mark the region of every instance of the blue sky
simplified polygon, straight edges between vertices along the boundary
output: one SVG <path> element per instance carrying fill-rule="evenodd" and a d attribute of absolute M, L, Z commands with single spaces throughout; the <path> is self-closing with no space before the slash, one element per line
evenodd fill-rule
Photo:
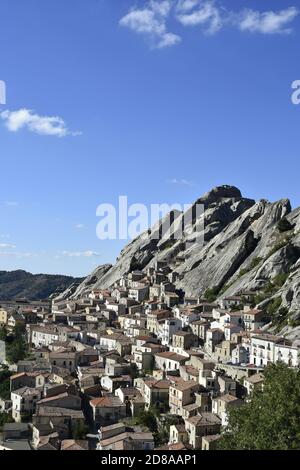
<path fill-rule="evenodd" d="M 1 170 L 0 201 L 0 270 L 25 269 L 35 273 L 40 272 L 86 275 L 98 264 L 114 261 L 125 241 L 99 241 L 96 236 L 96 208 L 101 203 L 117 203 L 119 195 L 127 195 L 130 203 L 189 203 L 215 185 L 230 184 L 238 186 L 246 197 L 273 200 L 289 196 L 294 207 L 300 205 L 299 182 L 299 151 L 300 107 L 291 104 L 291 83 L 300 77 L 299 55 L 300 15 L 300 0 L 215 0 L 164 0 L 148 2 L 139 0 L 1 0 L 0 57 L 0 77 L 7 85 L 7 104 L 0 107 L 0 148 Z"/>

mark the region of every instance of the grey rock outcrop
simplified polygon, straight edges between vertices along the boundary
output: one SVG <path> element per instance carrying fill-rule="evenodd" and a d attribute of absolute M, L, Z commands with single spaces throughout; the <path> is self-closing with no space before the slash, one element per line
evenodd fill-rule
<path fill-rule="evenodd" d="M 93 289 L 96 288 L 97 284 L 103 277 L 113 266 L 110 264 L 106 264 L 98 267 L 87 277 L 83 281 L 82 283 L 73 283 L 68 289 L 54 299 L 56 302 L 63 301 L 67 299 L 77 299 L 84 296 Z"/>
<path fill-rule="evenodd" d="M 197 200 L 194 205 L 190 217 L 178 211 L 171 213 L 171 229 L 164 232 L 165 223 L 168 216 L 149 231 L 141 235 L 124 248 L 114 266 L 99 267 L 70 296 L 75 299 L 92 288 L 105 288 L 111 286 L 124 275 L 135 269 L 143 269 L 152 265 L 157 260 L 166 260 L 171 268 L 178 273 L 177 289 L 183 289 L 188 295 L 203 296 L 208 289 L 214 288 L 218 290 L 221 296 L 233 295 L 245 290 L 260 292 L 280 274 L 286 274 L 285 282 L 270 297 L 265 299 L 266 305 L 275 297 L 281 296 L 283 306 L 289 313 L 289 318 L 296 320 L 300 314 L 300 208 L 292 211 L 290 202 L 287 198 L 272 203 L 263 199 L 256 202 L 252 199 L 244 198 L 238 188 L 226 185 L 215 188 Z M 178 231 L 184 220 L 189 220 L 188 228 L 179 239 L 173 239 L 169 235 Z M 280 231 L 278 224 L 282 219 L 287 219 L 291 225 L 291 230 Z M 197 204 L 204 205 L 204 213 L 197 218 L 193 216 Z M 164 236 L 156 237 L 152 236 L 162 232 Z M 286 334 L 292 334 L 289 327 Z"/>

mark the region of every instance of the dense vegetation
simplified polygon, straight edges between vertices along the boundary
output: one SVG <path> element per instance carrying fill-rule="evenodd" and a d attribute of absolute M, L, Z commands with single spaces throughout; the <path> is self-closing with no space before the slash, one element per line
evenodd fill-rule
<path fill-rule="evenodd" d="M 11 364 L 15 364 L 19 361 L 25 359 L 28 353 L 28 345 L 25 338 L 25 327 L 22 325 L 17 325 L 13 330 L 12 334 L 8 334 L 4 327 L 0 329 L 0 339 L 6 342 L 6 360 Z"/>
<path fill-rule="evenodd" d="M 0 398 L 4 400 L 6 400 L 10 399 L 10 377 L 12 374 L 11 372 L 5 369 L 0 371 Z"/>
<path fill-rule="evenodd" d="M 43 274 L 33 275 L 25 271 L 19 270 L 10 272 L 4 271 L 0 271 L 0 300 L 9 300 L 17 298 L 26 298 L 30 300 L 39 300 L 46 299 L 56 291 L 60 292 L 68 288 L 72 283 L 81 281 L 81 279 L 76 279 L 68 276 L 56 275 L 45 275 Z"/>
<path fill-rule="evenodd" d="M 255 390 L 250 401 L 240 408 L 232 408 L 229 413 L 229 425 L 227 430 L 217 445 L 220 450 L 291 450 L 300 449 L 300 371 L 297 369 L 290 369 L 283 364 L 270 365 L 265 372 L 265 380 L 263 390 Z"/>
<path fill-rule="evenodd" d="M 9 413 L 0 413 L 0 431 L 2 431 L 4 424 L 9 423 L 15 422 L 14 421 Z"/>

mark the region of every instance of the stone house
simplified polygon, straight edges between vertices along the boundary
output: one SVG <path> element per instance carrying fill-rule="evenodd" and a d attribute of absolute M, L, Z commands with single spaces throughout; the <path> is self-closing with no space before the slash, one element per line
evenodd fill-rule
<path fill-rule="evenodd" d="M 182 380 L 180 381 L 176 381 L 176 383 L 171 383 L 170 387 L 169 396 L 169 401 L 170 413 L 174 415 L 183 416 L 183 407 L 191 404 L 196 401 L 195 397 L 195 393 L 200 389 L 200 385 L 194 381 L 186 381 Z"/>
<path fill-rule="evenodd" d="M 183 353 L 182 352 L 182 351 L 187 350 L 193 347 L 197 346 L 197 337 L 192 333 L 184 331 L 178 331 L 172 335 L 172 345 L 173 351 L 178 353 L 179 354 Z"/>
<path fill-rule="evenodd" d="M 225 427 L 228 425 L 228 412 L 229 408 L 234 407 L 239 407 L 244 405 L 245 403 L 243 400 L 239 399 L 232 395 L 227 394 L 212 399 L 212 412 L 218 416 L 221 420 L 222 422 L 222 426 Z"/>
<path fill-rule="evenodd" d="M 266 322 L 265 318 L 266 314 L 264 310 L 252 309 L 248 309 L 246 307 L 243 313 L 243 317 L 244 327 L 246 331 L 253 331 L 261 328 Z"/>
<path fill-rule="evenodd" d="M 198 320 L 191 322 L 190 326 L 191 330 L 195 336 L 197 336 L 201 341 L 202 346 L 205 343 L 206 339 L 206 334 L 210 327 L 210 322 L 209 322 L 205 320 L 201 319 L 199 320 Z"/>
<path fill-rule="evenodd" d="M 245 387 L 247 391 L 247 395 L 249 396 L 253 393 L 254 389 L 259 388 L 260 390 L 263 386 L 264 379 L 264 375 L 261 373 L 257 373 L 250 376 L 251 377 L 244 378 L 244 387 Z"/>
<path fill-rule="evenodd" d="M 173 444 L 182 443 L 186 444 L 188 441 L 188 434 L 185 428 L 185 424 L 178 424 L 174 425 L 171 425 L 170 428 L 169 440 L 169 444 Z"/>
<path fill-rule="evenodd" d="M 46 382 L 46 377 L 50 374 L 41 373 L 37 371 L 38 372 L 24 372 L 12 375 L 10 378 L 10 390 L 11 392 L 15 390 L 17 390 L 24 387 L 35 388 L 39 388 L 44 387 L 44 386 Z"/>
<path fill-rule="evenodd" d="M 170 311 L 168 310 L 156 310 L 149 312 L 147 315 L 147 330 L 156 335 L 157 335 L 159 326 L 159 320 L 162 320 L 170 317 Z"/>
<path fill-rule="evenodd" d="M 149 297 L 149 286 L 143 285 L 141 285 L 141 286 L 133 288 L 130 288 L 128 293 L 128 297 L 134 300 L 139 303 L 144 301 L 148 299 Z"/>
<path fill-rule="evenodd" d="M 217 445 L 219 440 L 221 436 L 220 434 L 216 434 L 218 435 L 214 435 L 206 436 L 202 437 L 202 451 L 213 451 L 217 450 Z"/>
<path fill-rule="evenodd" d="M 37 402 L 36 408 L 37 412 L 44 407 L 48 407 L 61 408 L 73 410 L 80 410 L 82 401 L 80 397 L 75 395 L 70 395 L 66 392 L 59 395 L 47 397 L 42 399 Z"/>
<path fill-rule="evenodd" d="M 157 368 L 159 369 L 167 372 L 172 371 L 179 371 L 180 366 L 185 364 L 185 363 L 189 358 L 185 356 L 179 355 L 175 353 L 170 351 L 155 354 L 155 363 Z"/>
<path fill-rule="evenodd" d="M 157 380 L 153 378 L 145 378 L 143 379 L 136 379 L 135 386 L 139 389 L 144 400 L 147 408 L 154 406 L 160 406 L 164 404 L 169 404 L 169 390 L 171 384 L 169 380 Z"/>
<path fill-rule="evenodd" d="M 38 389 L 26 387 L 21 388 L 12 392 L 11 391 L 12 411 L 12 417 L 15 422 L 21 422 L 24 416 L 31 416 L 35 412 L 37 403 L 40 399 L 42 395 L 42 390 Z"/>
<path fill-rule="evenodd" d="M 189 443 L 192 448 L 196 450 L 202 448 L 202 436 L 215 435 L 220 433 L 222 424 L 219 417 L 212 413 L 207 412 L 203 412 L 198 415 L 188 419 L 185 422 L 186 429 L 188 433 L 189 439 Z"/>
<path fill-rule="evenodd" d="M 90 401 L 90 405 L 92 412 L 92 417 L 94 430 L 98 430 L 102 426 L 108 426 L 117 423 L 126 418 L 126 405 L 121 402 L 120 398 L 111 396 L 106 396 L 97 398 Z"/>

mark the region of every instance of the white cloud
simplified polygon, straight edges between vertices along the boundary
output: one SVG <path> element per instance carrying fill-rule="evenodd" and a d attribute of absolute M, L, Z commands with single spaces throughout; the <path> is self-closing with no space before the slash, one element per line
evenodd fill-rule
<path fill-rule="evenodd" d="M 154 47 L 159 48 L 169 47 L 178 44 L 181 40 L 180 36 L 171 32 L 168 32 L 166 23 L 172 7 L 172 0 L 166 0 L 160 1 L 150 0 L 145 8 L 140 9 L 134 8 L 126 15 L 119 22 L 121 26 L 124 26 L 139 34 L 143 34 L 149 37 Z"/>
<path fill-rule="evenodd" d="M 17 247 L 16 246 L 12 244 L 2 243 L 0 243 L 0 249 L 11 249 L 9 248 L 13 249 Z"/>
<path fill-rule="evenodd" d="M 4 251 L 0 251 L 0 257 L 7 257 L 24 258 L 32 258 L 38 256 L 36 253 L 24 252 L 14 252 L 10 251 L 8 252 Z"/>
<path fill-rule="evenodd" d="M 222 27 L 222 20 L 220 10 L 215 4 L 214 0 L 184 0 L 179 2 L 177 6 L 177 20 L 184 26 L 196 26 L 200 25 L 205 27 L 206 32 L 213 34 L 220 30 Z"/>
<path fill-rule="evenodd" d="M 167 24 L 169 20 L 174 19 L 184 27 L 198 26 L 205 33 L 214 34 L 226 27 L 231 27 L 236 28 L 243 32 L 249 31 L 253 33 L 268 34 L 287 34 L 292 32 L 291 22 L 299 15 L 300 10 L 293 6 L 279 11 L 261 11 L 249 9 L 244 9 L 238 12 L 231 11 L 223 7 L 221 0 L 149 0 L 143 8 L 134 7 L 120 21 L 120 25 L 124 26 L 139 34 L 143 34 L 150 38 L 152 45 L 157 48 L 161 48 L 178 44 L 181 40 L 181 36 L 168 31 Z"/>
<path fill-rule="evenodd" d="M 76 229 L 80 229 L 79 230 L 84 228 L 84 224 L 78 223 L 80 224 L 76 224 L 75 227 Z"/>
<path fill-rule="evenodd" d="M 194 184 L 193 182 L 185 179 L 181 179 L 173 178 L 174 179 L 170 180 L 169 181 L 170 184 L 179 185 L 189 186 L 193 186 Z"/>
<path fill-rule="evenodd" d="M 5 201 L 4 204 L 9 207 L 16 207 L 20 204 L 16 201 Z"/>
<path fill-rule="evenodd" d="M 199 5 L 199 0 L 178 0 L 177 5 L 177 11 L 182 12 L 187 12 L 191 10 L 195 7 Z"/>
<path fill-rule="evenodd" d="M 60 257 L 60 255 L 66 257 L 76 258 L 81 257 L 91 258 L 92 257 L 96 257 L 100 256 L 100 254 L 96 252 L 91 250 L 81 251 L 74 251 L 74 252 L 64 250 L 66 251 L 62 251 L 57 257 Z"/>
<path fill-rule="evenodd" d="M 288 25 L 298 16 L 300 12 L 298 8 L 294 7 L 291 7 L 284 10 L 279 11 L 275 12 L 275 11 L 260 12 L 252 10 L 246 10 L 241 13 L 239 20 L 238 25 L 241 31 L 249 31 L 253 33 L 272 34 L 288 34 L 292 32 L 292 30 Z"/>
<path fill-rule="evenodd" d="M 74 136 L 81 134 L 78 132 L 72 132 L 67 128 L 66 124 L 62 118 L 58 117 L 40 116 L 33 111 L 25 108 L 15 111 L 11 111 L 7 110 L 0 113 L 0 116 L 5 123 L 5 125 L 9 131 L 16 132 L 23 128 L 27 128 L 31 132 L 38 133 L 36 134 L 49 136 L 64 137 L 70 135 Z"/>

